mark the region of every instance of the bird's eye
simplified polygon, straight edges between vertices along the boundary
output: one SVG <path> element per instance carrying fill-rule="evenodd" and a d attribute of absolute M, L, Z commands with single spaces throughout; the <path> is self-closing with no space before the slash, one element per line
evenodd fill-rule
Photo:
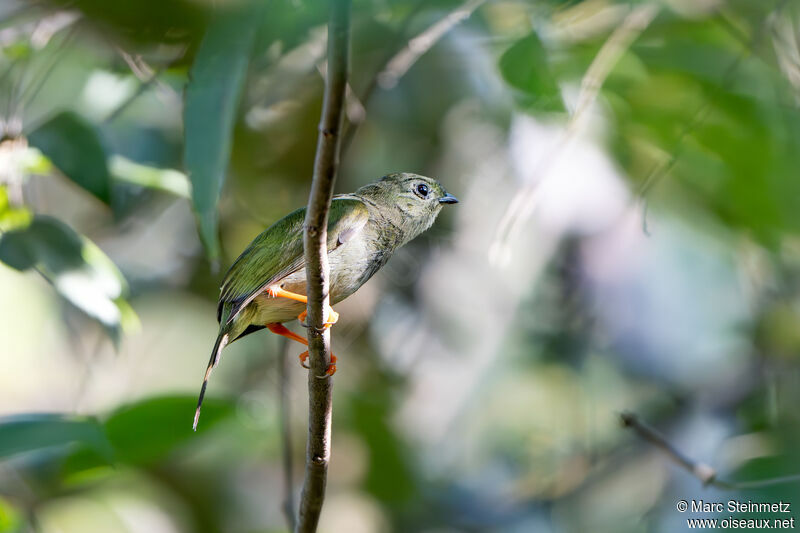
<path fill-rule="evenodd" d="M 422 183 L 418 185 L 417 184 L 416 191 L 420 197 L 421 196 L 423 198 L 427 197 L 427 196 L 429 192 L 429 188 L 426 184 Z"/>

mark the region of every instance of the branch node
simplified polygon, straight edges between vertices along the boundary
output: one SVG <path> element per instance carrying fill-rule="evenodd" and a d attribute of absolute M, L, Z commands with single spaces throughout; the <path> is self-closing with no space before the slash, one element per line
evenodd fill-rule
<path fill-rule="evenodd" d="M 636 418 L 634 414 L 630 412 L 622 412 L 620 415 L 620 420 L 623 427 L 627 428 L 633 426 Z"/>
<path fill-rule="evenodd" d="M 716 479 L 717 474 L 715 470 L 707 464 L 699 463 L 694 466 L 693 470 L 693 474 L 700 480 L 704 487 L 713 484 Z"/>

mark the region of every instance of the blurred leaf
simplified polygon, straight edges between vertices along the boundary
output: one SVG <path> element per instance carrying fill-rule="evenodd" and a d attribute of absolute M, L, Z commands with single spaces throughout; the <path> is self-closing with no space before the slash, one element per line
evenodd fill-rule
<path fill-rule="evenodd" d="M 161 460 L 181 445 L 194 438 L 234 412 L 232 404 L 212 399 L 205 401 L 197 432 L 192 432 L 192 421 L 197 401 L 194 396 L 169 396 L 171 397 L 150 398 L 137 403 L 120 408 L 109 417 L 105 424 L 107 435 L 113 445 L 119 460 L 134 464 L 149 464 Z"/>
<path fill-rule="evenodd" d="M 99 453 L 91 448 L 82 447 L 75 450 L 67 456 L 60 459 L 58 467 L 58 473 L 59 479 L 64 486 L 71 485 L 79 485 L 94 481 L 103 479 L 114 473 L 114 460 Z"/>
<path fill-rule="evenodd" d="M 19 208 L 15 208 L 10 205 L 6 187 L 0 185 L 0 231 L 5 232 L 21 227 L 27 226 L 32 221 L 32 215 L 29 210 L 23 207 Z"/>
<path fill-rule="evenodd" d="M 57 414 L 38 414 L 13 416 L 0 419 L 0 458 L 4 458 L 15 454 L 74 444 L 84 445 L 98 453 L 103 457 L 109 460 L 113 457 L 113 451 L 99 423 L 91 418 L 73 417 Z"/>
<path fill-rule="evenodd" d="M 21 530 L 22 522 L 21 513 L 16 509 L 4 498 L 0 497 L 0 533 L 13 533 Z"/>
<path fill-rule="evenodd" d="M 125 46 L 131 46 L 131 42 L 160 44 L 164 42 L 174 43 L 192 41 L 205 16 L 204 7 L 209 2 L 189 0 L 138 0 L 134 2 L 109 2 L 105 0 L 51 0 L 47 2 L 61 9 L 77 10 L 81 12 L 87 25 L 97 25 L 107 38 L 113 40 L 110 44 L 120 43 Z"/>
<path fill-rule="evenodd" d="M 800 214 L 794 200 L 800 193 L 800 182 L 794 178 L 800 159 L 797 155 L 796 141 L 800 126 L 800 113 L 785 100 L 791 89 L 785 77 L 761 58 L 748 58 L 749 50 L 722 25 L 700 20 L 690 21 L 664 16 L 632 47 L 630 54 L 641 60 L 649 75 L 645 78 L 611 78 L 605 89 L 607 95 L 615 90 L 617 130 L 622 136 L 614 142 L 617 159 L 634 179 L 648 176 L 662 161 L 675 158 L 669 172 L 657 175 L 656 181 L 671 188 L 671 193 L 685 195 L 685 199 L 712 213 L 728 227 L 746 230 L 763 244 L 771 247 L 780 242 L 783 232 L 800 230 Z"/>
<path fill-rule="evenodd" d="M 74 112 L 62 112 L 40 126 L 29 135 L 29 142 L 47 156 L 63 174 L 102 201 L 108 205 L 110 199 L 110 175 L 108 170 L 106 152 L 95 127 Z"/>
<path fill-rule="evenodd" d="M 729 477 L 733 482 L 756 482 L 780 478 L 789 475 L 794 475 L 800 472 L 800 456 L 797 452 L 798 436 L 796 426 L 778 431 L 761 433 L 779 447 L 779 451 L 775 455 L 770 454 L 748 460 L 736 469 Z M 793 502 L 800 499 L 800 487 L 797 482 L 792 482 L 749 489 L 740 491 L 738 499 L 745 501 L 749 500 L 771 502 Z M 756 513 L 749 513 L 741 512 L 736 514 L 736 518 L 750 519 L 758 517 L 765 518 L 791 518 L 791 515 L 760 515 Z M 785 445 L 787 449 L 780 449 Z"/>
<path fill-rule="evenodd" d="M 24 270 L 38 266 L 47 273 L 49 277 L 59 272 L 77 268 L 83 264 L 82 253 L 82 243 L 80 237 L 67 226 L 56 219 L 48 217 L 36 217 L 29 226 L 22 229 L 6 232 L 0 239 L 0 259 L 9 266 L 18 270 Z"/>
<path fill-rule="evenodd" d="M 766 355 L 771 357 L 796 358 L 800 353 L 800 313 L 795 305 L 790 305 L 785 302 L 777 302 L 766 308 L 759 318 L 756 331 L 756 336 Z"/>
<path fill-rule="evenodd" d="M 18 41 L 2 48 L 2 54 L 12 61 L 25 59 L 31 56 L 32 52 L 32 48 L 29 42 L 25 41 Z"/>
<path fill-rule="evenodd" d="M 52 162 L 39 150 L 33 147 L 28 147 L 20 158 L 19 163 L 21 171 L 26 174 L 49 174 L 52 170 Z"/>
<path fill-rule="evenodd" d="M 383 502 L 404 503 L 412 500 L 417 490 L 414 466 L 408 455 L 408 447 L 387 421 L 391 419 L 391 411 L 392 405 L 388 388 L 380 389 L 373 387 L 368 393 L 354 398 L 352 406 L 352 424 L 370 450 L 371 464 L 364 482 L 365 488 Z"/>
<path fill-rule="evenodd" d="M 118 155 L 113 155 L 110 160 L 111 173 L 116 180 L 140 186 L 161 190 L 187 199 L 192 194 L 188 178 L 184 173 L 171 169 L 161 169 L 140 164 Z"/>
<path fill-rule="evenodd" d="M 565 110 L 560 90 L 552 73 L 547 58 L 547 54 L 537 34 L 533 32 L 526 37 L 513 44 L 501 57 L 499 61 L 499 67 L 503 77 L 509 85 L 518 90 L 515 97 L 519 106 L 524 109 L 533 112 L 561 112 Z"/>
<path fill-rule="evenodd" d="M 185 94 L 184 118 L 185 140 L 185 166 L 192 183 L 192 197 L 198 221 L 200 235 L 210 259 L 215 262 L 219 259 L 218 224 L 217 203 L 223 186 L 231 152 L 232 132 L 254 40 L 262 1 L 242 9 L 219 14 L 212 21 L 197 52 Z"/>
<path fill-rule="evenodd" d="M 68 301 L 104 325 L 114 341 L 118 342 L 123 316 L 119 303 L 127 288 L 124 278 L 110 259 L 90 241 L 77 234 L 65 224 L 51 217 L 37 216 L 28 227 L 7 232 L 0 237 L 0 261 L 18 270 L 37 269 L 56 289 Z M 125 309 L 129 318 L 132 311 L 126 305 Z"/>

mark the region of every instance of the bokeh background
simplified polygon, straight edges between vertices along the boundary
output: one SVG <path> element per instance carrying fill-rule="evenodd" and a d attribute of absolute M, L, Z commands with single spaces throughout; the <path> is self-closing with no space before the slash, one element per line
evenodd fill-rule
<path fill-rule="evenodd" d="M 634 411 L 688 455 L 713 467 L 726 480 L 753 481 L 800 473 L 800 238 L 800 5 L 794 0 L 532 1 L 354 0 L 351 74 L 339 190 L 346 193 L 393 170 L 436 176 L 460 201 L 338 309 L 342 317 L 332 333 L 340 364 L 335 378 L 332 464 L 320 532 L 681 532 L 694 514 L 675 511 L 679 499 L 800 502 L 798 483 L 731 492 L 705 486 L 618 422 L 620 413 Z M 214 376 L 198 433 L 190 432 L 194 402 L 216 332 L 215 307 L 221 275 L 255 234 L 307 200 L 324 82 L 326 5 L 313 1 L 151 0 L 104 2 L 97 0 L 3 1 L 0 5 L 0 416 L 0 532 L 252 533 L 286 531 L 282 420 L 289 426 L 294 498 L 300 490 L 306 433 L 306 373 L 277 337 L 261 331 L 229 346 Z"/>

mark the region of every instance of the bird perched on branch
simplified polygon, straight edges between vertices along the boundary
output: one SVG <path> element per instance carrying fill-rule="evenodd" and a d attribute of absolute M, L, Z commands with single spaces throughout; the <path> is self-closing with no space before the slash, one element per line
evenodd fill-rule
<path fill-rule="evenodd" d="M 393 173 L 354 192 L 333 197 L 329 213 L 327 247 L 330 272 L 330 303 L 335 304 L 350 296 L 386 263 L 394 251 L 430 227 L 444 205 L 459 202 L 434 179 L 411 173 Z M 287 329 L 283 324 L 296 318 L 303 322 L 307 304 L 303 236 L 303 227 L 306 209 L 302 208 L 287 215 L 256 237 L 229 269 L 222 284 L 217 313 L 220 328 L 203 381 L 193 425 L 195 429 L 210 374 L 219 362 L 223 348 L 238 338 L 263 328 L 306 345 L 307 340 Z M 326 327 L 330 327 L 339 317 L 329 306 L 324 311 Z M 332 355 L 327 374 L 332 375 L 336 369 L 336 358 Z M 307 351 L 299 356 L 304 367 Z"/>

